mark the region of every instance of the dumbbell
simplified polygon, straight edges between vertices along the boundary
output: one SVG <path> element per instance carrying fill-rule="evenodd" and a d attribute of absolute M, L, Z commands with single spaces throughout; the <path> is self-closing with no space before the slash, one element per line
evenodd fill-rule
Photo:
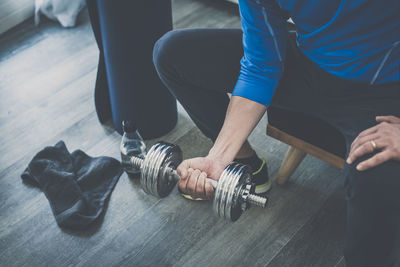
<path fill-rule="evenodd" d="M 235 222 L 241 215 L 246 210 L 252 205 L 256 205 L 265 209 L 267 198 L 254 194 L 255 185 L 251 182 L 251 172 L 248 166 L 233 162 L 226 167 L 220 177 L 218 182 L 207 177 L 215 189 L 213 203 L 213 210 L 218 216 Z M 182 162 L 182 152 L 179 146 L 163 142 L 158 142 L 150 148 L 144 159 L 133 156 L 130 160 L 134 167 L 140 168 L 141 172 L 140 180 L 142 189 L 147 193 L 161 198 L 169 195 L 172 190 L 180 178 L 176 171 L 177 166 Z"/>

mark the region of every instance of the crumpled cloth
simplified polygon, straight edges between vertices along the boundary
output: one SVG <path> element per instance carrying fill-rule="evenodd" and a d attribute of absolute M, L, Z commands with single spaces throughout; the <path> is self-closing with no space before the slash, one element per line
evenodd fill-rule
<path fill-rule="evenodd" d="M 85 230 L 100 216 L 104 209 L 105 204 L 118 180 L 123 171 L 119 161 L 110 157 L 98 157 L 92 158 L 79 149 L 70 154 L 63 141 L 59 141 L 55 146 L 48 146 L 35 155 L 21 176 L 22 179 L 32 182 L 38 185 L 45 194 L 49 202 L 56 220 L 59 226 L 65 228 L 73 230 Z"/>
<path fill-rule="evenodd" d="M 38 25 L 40 20 L 40 13 L 42 13 L 47 17 L 51 19 L 59 22 L 64 27 L 71 27 L 75 26 L 77 17 L 79 13 L 85 5 L 85 0 L 35 0 L 35 24 Z"/>

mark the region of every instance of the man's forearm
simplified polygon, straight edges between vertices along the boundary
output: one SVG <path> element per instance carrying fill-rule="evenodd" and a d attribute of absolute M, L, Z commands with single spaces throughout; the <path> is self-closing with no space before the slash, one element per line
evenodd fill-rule
<path fill-rule="evenodd" d="M 266 110 L 266 106 L 245 98 L 238 96 L 232 96 L 226 115 L 223 126 L 215 142 L 209 153 L 208 157 L 221 161 L 227 164 L 233 160 L 248 137 L 262 117 Z"/>

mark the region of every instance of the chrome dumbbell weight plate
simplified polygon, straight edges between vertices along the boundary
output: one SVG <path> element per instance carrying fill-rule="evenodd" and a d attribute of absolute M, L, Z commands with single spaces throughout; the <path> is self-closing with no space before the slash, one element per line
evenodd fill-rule
<path fill-rule="evenodd" d="M 215 213 L 219 216 L 223 218 L 228 219 L 232 221 L 236 221 L 247 208 L 247 203 L 245 199 L 252 189 L 250 167 L 236 163 L 231 163 L 225 169 L 222 174 L 218 182 L 218 186 L 215 190 L 215 194 L 213 204 L 213 208 Z"/>
<path fill-rule="evenodd" d="M 158 197 L 164 197 L 168 195 L 172 190 L 176 184 L 176 180 L 170 178 L 170 176 L 167 172 L 172 169 L 176 169 L 176 168 L 182 160 L 182 153 L 179 147 L 175 145 L 170 144 L 163 142 L 159 142 L 150 148 L 141 166 L 141 184 L 143 189 L 146 193 L 151 194 Z"/>

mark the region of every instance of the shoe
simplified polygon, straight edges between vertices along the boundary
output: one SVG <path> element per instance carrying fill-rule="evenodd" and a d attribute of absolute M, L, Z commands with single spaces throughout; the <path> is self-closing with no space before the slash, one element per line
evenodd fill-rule
<path fill-rule="evenodd" d="M 194 198 L 191 196 L 187 194 L 181 193 L 181 196 L 186 199 L 194 201 L 204 201 L 207 199 L 199 198 Z"/>
<path fill-rule="evenodd" d="M 256 184 L 255 193 L 258 194 L 262 194 L 268 192 L 271 188 L 271 182 L 269 178 L 268 169 L 265 158 L 261 158 L 262 162 L 261 165 L 258 170 L 254 171 L 252 174 L 252 179 L 255 184 Z"/>
<path fill-rule="evenodd" d="M 193 198 L 193 197 L 189 195 L 184 193 L 178 188 L 178 190 L 182 197 L 189 200 L 196 201 L 203 201 L 207 199 L 199 198 Z"/>

